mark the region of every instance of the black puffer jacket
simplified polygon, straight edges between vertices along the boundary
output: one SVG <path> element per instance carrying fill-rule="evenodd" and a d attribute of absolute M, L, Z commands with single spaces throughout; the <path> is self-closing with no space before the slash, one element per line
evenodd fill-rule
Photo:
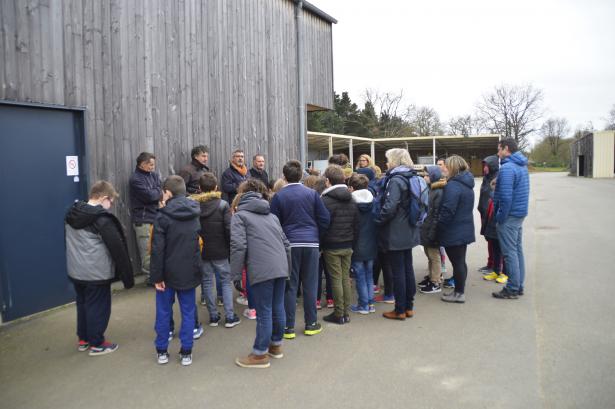
<path fill-rule="evenodd" d="M 229 258 L 230 240 L 230 229 L 231 215 L 229 203 L 221 199 L 221 192 L 208 192 L 191 196 L 192 199 L 199 202 L 201 211 L 200 216 L 200 223 L 201 227 L 200 234 L 203 240 L 202 255 L 202 260 L 219 260 Z"/>
<path fill-rule="evenodd" d="M 197 287 L 201 282 L 201 265 L 199 241 L 200 222 L 199 224 L 200 207 L 197 201 L 182 196 L 169 199 L 166 206 L 159 211 L 154 226 L 150 271 L 151 281 L 155 283 L 164 281 L 166 286 L 178 290 L 185 290 Z"/>
<path fill-rule="evenodd" d="M 488 169 L 488 173 L 484 174 L 482 183 L 481 185 L 479 199 L 477 208 L 481 216 L 481 219 L 483 219 L 487 210 L 488 204 L 490 197 L 491 190 L 490 185 L 491 181 L 497 177 L 499 170 L 499 160 L 497 155 L 490 155 L 483 160 L 483 165 L 487 165 Z"/>
<path fill-rule="evenodd" d="M 179 175 L 185 180 L 187 193 L 191 194 L 200 193 L 201 191 L 199 183 L 199 179 L 204 173 L 209 172 L 209 167 L 200 163 L 196 159 L 192 159 L 191 163 L 190 163 L 180 170 Z"/>
<path fill-rule="evenodd" d="M 424 221 L 420 231 L 421 240 L 421 244 L 426 247 L 439 247 L 439 243 L 437 240 L 437 226 L 439 214 L 439 210 L 443 195 L 443 190 L 447 183 L 445 179 L 443 179 L 430 184 L 429 201 L 429 208 L 427 216 Z"/>
<path fill-rule="evenodd" d="M 347 185 L 335 185 L 323 191 L 322 198 L 323 202 L 330 213 L 330 223 L 329 227 L 321 238 L 320 243 L 321 249 L 340 249 L 353 248 L 355 243 L 358 238 L 359 224 L 359 214 L 357 206 L 346 186 Z"/>
<path fill-rule="evenodd" d="M 380 215 L 376 218 L 376 222 L 379 232 L 379 245 L 382 250 L 389 251 L 398 251 L 411 249 L 419 244 L 420 240 L 420 228 L 411 226 L 408 219 L 408 207 L 410 203 L 410 196 L 407 179 L 415 174 L 413 171 L 406 167 L 400 166 L 396 168 L 388 171 L 383 185 L 384 189 L 382 193 Z"/>

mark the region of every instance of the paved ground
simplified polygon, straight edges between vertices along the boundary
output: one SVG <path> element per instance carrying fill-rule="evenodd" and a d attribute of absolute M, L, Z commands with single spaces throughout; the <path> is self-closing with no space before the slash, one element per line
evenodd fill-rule
<path fill-rule="evenodd" d="M 614 272 L 615 180 L 594 180 L 570 178 L 562 174 L 532 174 L 531 209 L 525 227 L 528 278 L 525 297 L 516 301 L 497 301 L 489 295 L 498 285 L 483 281 L 475 269 L 484 264 L 486 249 L 481 240 L 469 248 L 469 269 L 466 305 L 443 304 L 437 295 L 417 295 L 416 317 L 405 322 L 390 322 L 379 317 L 386 308 L 379 304 L 377 314 L 355 317 L 349 326 L 326 325 L 322 335 L 310 338 L 301 335 L 284 345 L 285 359 L 274 361 L 268 370 L 248 370 L 235 367 L 233 358 L 250 350 L 255 324 L 245 320 L 235 329 L 207 328 L 205 336 L 195 344 L 193 365 L 184 369 L 175 359 L 165 366 L 155 365 L 153 342 L 154 292 L 143 287 L 115 294 L 108 337 L 121 345 L 115 354 L 93 358 L 75 351 L 74 305 L 0 329 L 0 407 L 5 408 L 234 408 L 370 408 L 393 407 L 448 408 L 615 408 L 615 287 Z M 425 256 L 415 249 L 415 268 L 420 279 L 426 269 Z M 171 351 L 180 348 L 174 340 Z"/>

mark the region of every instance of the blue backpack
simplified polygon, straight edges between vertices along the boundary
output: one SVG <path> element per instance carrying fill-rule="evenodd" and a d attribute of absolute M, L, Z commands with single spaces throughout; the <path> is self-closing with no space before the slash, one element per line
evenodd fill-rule
<path fill-rule="evenodd" d="M 422 225 L 427 216 L 429 203 L 429 187 L 423 178 L 415 174 L 409 178 L 399 175 L 397 176 L 404 178 L 407 182 L 410 195 L 410 203 L 408 207 L 408 220 L 410 225 L 414 227 Z"/>

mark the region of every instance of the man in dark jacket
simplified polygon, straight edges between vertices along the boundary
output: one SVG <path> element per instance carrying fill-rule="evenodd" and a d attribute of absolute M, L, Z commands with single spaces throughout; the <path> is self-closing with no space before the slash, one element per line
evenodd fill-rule
<path fill-rule="evenodd" d="M 233 307 L 233 298 L 232 281 L 230 273 L 229 257 L 230 251 L 230 227 L 231 215 L 229 203 L 221 199 L 221 194 L 217 189 L 217 179 L 214 174 L 208 172 L 203 175 L 200 180 L 201 193 L 190 197 L 201 205 L 200 222 L 201 227 L 200 234 L 203 242 L 202 253 L 203 264 L 202 269 L 203 275 L 202 279 L 201 304 L 206 305 L 210 315 L 210 326 L 218 326 L 220 319 L 216 304 L 216 297 L 213 290 L 213 284 L 216 278 L 219 277 L 219 293 L 222 297 L 226 321 L 225 328 L 231 328 L 239 324 L 240 320 L 234 312 Z"/>
<path fill-rule="evenodd" d="M 258 179 L 262 181 L 265 186 L 269 187 L 269 177 L 265 169 L 265 157 L 261 154 L 256 154 L 253 158 L 253 165 L 249 171 L 250 177 Z"/>
<path fill-rule="evenodd" d="M 488 206 L 491 195 L 491 189 L 490 184 L 497 176 L 499 169 L 499 159 L 497 155 L 490 155 L 485 158 L 482 163 L 483 165 L 483 180 L 481 185 L 479 199 L 477 208 L 481 217 L 481 221 L 485 220 Z M 493 259 L 493 249 L 491 244 L 488 244 L 488 258 L 487 265 L 479 269 L 478 272 L 488 273 L 492 271 L 494 266 Z"/>
<path fill-rule="evenodd" d="M 111 310 L 111 283 L 121 277 L 125 288 L 131 288 L 134 284 L 132 267 L 123 230 L 118 219 L 108 211 L 118 196 L 112 185 L 105 181 L 99 181 L 92 186 L 87 203 L 80 201 L 75 203 L 68 212 L 65 218 L 65 226 L 67 271 L 76 291 L 78 351 L 89 351 L 90 356 L 102 355 L 115 351 L 119 346 L 105 340 L 104 334 L 109 321 Z"/>
<path fill-rule="evenodd" d="M 293 160 L 286 163 L 283 168 L 284 177 L 288 183 L 273 197 L 271 204 L 271 212 L 278 217 L 286 236 L 291 244 L 291 251 L 292 265 L 290 279 L 286 284 L 285 295 L 286 326 L 284 336 L 287 340 L 295 338 L 295 320 L 297 289 L 300 279 L 302 284 L 305 326 L 305 335 L 317 335 L 321 330 L 321 325 L 317 321 L 317 312 L 316 305 L 318 285 L 319 251 L 319 232 L 324 231 L 329 225 L 329 213 L 317 192 L 301 184 L 302 173 L 302 166 L 299 161 Z"/>
<path fill-rule="evenodd" d="M 200 207 L 197 202 L 186 197 L 186 187 L 183 179 L 177 175 L 167 177 L 163 185 L 163 198 L 166 204 L 158 213 L 154 226 L 151 261 L 151 279 L 156 288 L 156 318 L 155 327 L 157 335 L 155 342 L 159 364 L 167 364 L 169 357 L 167 350 L 169 341 L 170 323 L 172 316 L 172 306 L 177 293 L 182 319 L 180 334 L 181 346 L 181 365 L 190 365 L 192 361 L 193 334 L 195 319 L 195 288 L 201 283 L 201 267 L 199 241 L 200 222 L 199 224 Z"/>
<path fill-rule="evenodd" d="M 186 185 L 186 189 L 188 194 L 200 193 L 199 182 L 200 177 L 206 172 L 209 172 L 209 167 L 207 166 L 209 154 L 207 146 L 201 145 L 197 145 L 191 151 L 191 162 L 179 171 L 179 175 L 183 178 Z"/>
<path fill-rule="evenodd" d="M 508 275 L 507 286 L 500 292 L 493 293 L 495 298 L 513 299 L 524 293 L 525 267 L 522 240 L 522 227 L 524 220 L 528 213 L 529 195 L 529 176 L 527 166 L 528 160 L 518 149 L 516 142 L 512 139 L 502 139 L 498 147 L 498 155 L 501 160 L 501 165 L 494 194 L 494 204 L 495 218 L 497 222 L 497 232 Z"/>
<path fill-rule="evenodd" d="M 349 316 L 351 299 L 350 270 L 352 250 L 358 237 L 358 231 L 359 215 L 357 206 L 344 182 L 344 173 L 341 167 L 337 165 L 329 165 L 324 174 L 327 188 L 322 192 L 322 199 L 329 212 L 331 221 L 329 227 L 321 240 L 321 247 L 327 270 L 330 274 L 335 306 L 334 312 L 324 317 L 325 321 L 340 324 L 350 322 Z"/>
<path fill-rule="evenodd" d="M 161 181 L 158 175 L 155 171 L 155 157 L 152 153 L 142 152 L 136 159 L 137 165 L 129 180 L 129 185 L 131 212 L 131 218 L 136 235 L 136 239 L 141 262 L 141 269 L 149 282 L 149 273 L 150 261 L 149 246 L 151 238 L 152 225 L 155 219 L 162 195 Z"/>
<path fill-rule="evenodd" d="M 237 189 L 240 184 L 247 179 L 248 170 L 245 164 L 245 156 L 243 150 L 237 149 L 233 151 L 229 167 L 223 173 L 221 177 L 221 182 L 222 198 L 230 204 L 232 204 L 234 198 L 237 193 Z"/>

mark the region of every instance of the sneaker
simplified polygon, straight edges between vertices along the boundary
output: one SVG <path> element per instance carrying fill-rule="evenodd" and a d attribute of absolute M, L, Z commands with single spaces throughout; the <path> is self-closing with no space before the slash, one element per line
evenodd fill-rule
<path fill-rule="evenodd" d="M 517 296 L 523 296 L 524 294 L 524 289 L 522 288 L 520 288 L 517 294 L 519 295 Z"/>
<path fill-rule="evenodd" d="M 169 331 L 169 335 L 168 340 L 170 342 L 172 341 L 174 337 L 174 333 L 173 331 Z"/>
<path fill-rule="evenodd" d="M 322 331 L 322 327 L 320 323 L 316 322 L 305 326 L 304 334 L 308 336 L 310 336 L 318 334 Z"/>
<path fill-rule="evenodd" d="M 207 304 L 206 300 L 203 298 L 202 298 L 200 302 L 200 303 L 202 306 L 206 306 Z"/>
<path fill-rule="evenodd" d="M 380 303 L 393 304 L 395 303 L 395 299 L 394 296 L 391 296 L 381 295 L 377 297 L 375 297 L 374 301 Z"/>
<path fill-rule="evenodd" d="M 383 317 L 388 319 L 404 321 L 406 318 L 406 314 L 404 313 L 399 314 L 394 310 L 392 311 L 383 313 L 382 315 Z"/>
<path fill-rule="evenodd" d="M 326 307 L 329 308 L 334 308 L 334 303 L 333 299 L 327 299 L 327 302 Z"/>
<path fill-rule="evenodd" d="M 344 315 L 343 318 L 345 324 L 351 323 L 350 322 L 351 320 L 349 315 Z"/>
<path fill-rule="evenodd" d="M 380 287 L 378 285 L 374 285 L 373 288 L 374 295 L 375 294 L 379 294 L 380 292 Z"/>
<path fill-rule="evenodd" d="M 442 288 L 455 288 L 455 283 L 454 278 L 450 277 L 452 278 L 446 279 L 443 282 Z"/>
<path fill-rule="evenodd" d="M 494 272 L 492 272 L 483 276 L 483 279 L 487 281 L 493 281 L 497 279 L 498 277 L 498 273 Z"/>
<path fill-rule="evenodd" d="M 323 320 L 327 322 L 334 323 L 339 325 L 343 325 L 345 322 L 345 318 L 342 316 L 337 316 L 334 311 L 332 313 L 323 317 Z"/>
<path fill-rule="evenodd" d="M 89 344 L 87 341 L 83 340 L 79 340 L 78 345 L 78 351 L 80 352 L 84 352 L 88 350 L 89 348 Z"/>
<path fill-rule="evenodd" d="M 236 358 L 235 363 L 239 366 L 245 368 L 266 368 L 270 367 L 270 362 L 268 354 L 260 355 L 249 354 L 248 356 L 241 358 Z"/>
<path fill-rule="evenodd" d="M 375 304 L 370 304 L 369 303 L 368 308 L 369 313 L 375 313 L 376 311 Z"/>
<path fill-rule="evenodd" d="M 350 310 L 354 313 L 365 315 L 369 314 L 369 309 L 365 307 L 361 307 L 357 305 L 351 305 Z"/>
<path fill-rule="evenodd" d="M 118 345 L 106 341 L 101 344 L 101 345 L 96 347 L 92 346 L 90 349 L 89 354 L 91 356 L 96 356 L 108 354 L 113 352 L 117 350 L 118 349 Z"/>
<path fill-rule="evenodd" d="M 210 316 L 209 326 L 212 327 L 218 327 L 219 323 L 221 319 L 220 316 L 219 316 L 211 318 Z"/>
<path fill-rule="evenodd" d="M 418 287 L 424 287 L 428 285 L 431 281 L 429 276 L 425 276 L 423 280 L 422 281 L 418 283 Z"/>
<path fill-rule="evenodd" d="M 466 294 L 453 291 L 449 293 L 442 295 L 441 300 L 445 302 L 456 303 L 465 303 L 465 295 Z"/>
<path fill-rule="evenodd" d="M 251 320 L 255 320 L 256 318 L 256 310 L 254 309 L 245 308 L 243 312 L 244 317 L 245 317 Z"/>
<path fill-rule="evenodd" d="M 294 339 L 296 336 L 294 328 L 288 328 L 288 327 L 284 329 L 283 339 Z"/>
<path fill-rule="evenodd" d="M 167 364 L 169 361 L 169 355 L 167 351 L 162 351 L 164 352 L 158 352 L 157 355 L 157 363 L 162 365 L 163 364 Z"/>
<path fill-rule="evenodd" d="M 322 309 L 321 302 L 322 301 L 318 300 L 316 302 L 316 308 L 317 310 L 321 310 Z"/>
<path fill-rule="evenodd" d="M 281 345 L 270 345 L 268 349 L 268 355 L 273 358 L 277 359 L 281 359 L 284 356 L 282 352 Z"/>
<path fill-rule="evenodd" d="M 222 306 L 224 305 L 223 300 L 223 298 L 221 297 L 217 297 L 217 306 Z"/>
<path fill-rule="evenodd" d="M 506 286 L 501 291 L 492 293 L 493 297 L 499 299 L 518 299 L 518 292 L 509 290 Z"/>
<path fill-rule="evenodd" d="M 241 295 L 235 299 L 238 304 L 247 306 L 248 305 L 248 301 L 246 297 L 242 295 Z"/>
<path fill-rule="evenodd" d="M 235 315 L 230 319 L 226 318 L 225 321 L 225 325 L 224 323 L 225 328 L 232 328 L 236 326 L 241 322 L 240 319 L 237 315 Z"/>
<path fill-rule="evenodd" d="M 427 285 L 423 287 L 419 287 L 419 291 L 422 293 L 430 294 L 431 293 L 438 293 L 442 291 L 440 285 L 436 283 L 434 283 L 430 281 Z"/>
<path fill-rule="evenodd" d="M 190 353 L 181 353 L 180 351 L 180 361 L 182 366 L 188 366 L 192 364 L 192 354 Z"/>
<path fill-rule="evenodd" d="M 496 279 L 495 281 L 500 284 L 506 284 L 508 280 L 508 276 L 506 274 L 502 273 L 500 273 Z"/>
<path fill-rule="evenodd" d="M 483 272 L 487 272 L 487 273 L 491 271 L 492 269 L 493 268 L 487 265 L 485 266 L 484 266 L 478 269 L 477 271 L 483 273 Z"/>
<path fill-rule="evenodd" d="M 204 331 L 203 327 L 200 323 L 198 327 L 193 329 L 193 339 L 198 339 L 203 335 Z"/>

